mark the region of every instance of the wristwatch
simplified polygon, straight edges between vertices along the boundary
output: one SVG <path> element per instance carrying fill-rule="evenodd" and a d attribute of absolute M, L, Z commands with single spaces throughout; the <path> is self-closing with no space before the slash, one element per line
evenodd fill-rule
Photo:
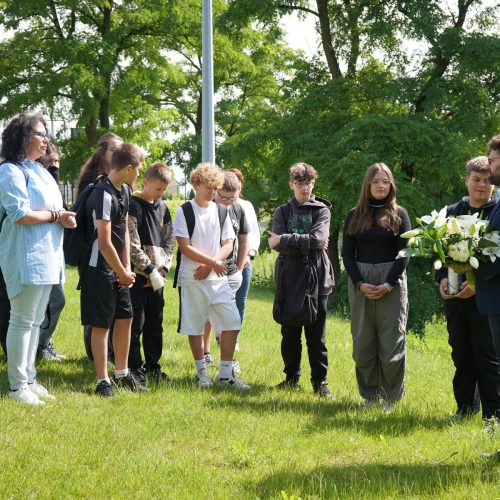
<path fill-rule="evenodd" d="M 254 260 L 254 259 L 256 255 L 256 251 L 254 250 L 250 250 L 247 255 L 251 259 L 249 260 Z"/>

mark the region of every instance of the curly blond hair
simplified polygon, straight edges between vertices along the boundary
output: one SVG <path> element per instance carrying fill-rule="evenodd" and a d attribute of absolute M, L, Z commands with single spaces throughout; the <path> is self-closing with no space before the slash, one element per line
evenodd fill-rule
<path fill-rule="evenodd" d="M 193 185 L 200 185 L 204 184 L 211 188 L 218 189 L 222 187 L 224 180 L 224 174 L 215 164 L 207 163 L 201 163 L 190 173 L 190 183 Z"/>

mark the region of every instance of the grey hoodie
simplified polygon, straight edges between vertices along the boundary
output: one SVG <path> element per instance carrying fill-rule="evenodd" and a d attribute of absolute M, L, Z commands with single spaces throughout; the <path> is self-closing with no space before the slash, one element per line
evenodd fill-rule
<path fill-rule="evenodd" d="M 319 295 L 327 295 L 332 292 L 334 284 L 333 269 L 327 252 L 321 248 L 329 237 L 331 203 L 312 194 L 310 199 L 302 204 L 298 204 L 294 196 L 288 203 L 290 216 L 286 225 L 284 218 L 283 210 L 279 206 L 275 211 L 273 217 L 272 231 L 282 237 L 278 248 L 279 254 L 275 268 L 275 279 L 277 283 L 284 257 L 296 257 L 297 273 L 304 273 L 304 264 L 299 255 L 309 253 L 310 264 L 315 267 L 318 274 Z"/>

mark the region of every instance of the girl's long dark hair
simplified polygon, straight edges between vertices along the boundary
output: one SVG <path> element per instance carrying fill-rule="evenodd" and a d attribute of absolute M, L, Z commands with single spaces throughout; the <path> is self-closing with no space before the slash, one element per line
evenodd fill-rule
<path fill-rule="evenodd" d="M 350 235 L 354 235 L 371 229 L 373 224 L 373 216 L 374 210 L 372 206 L 375 202 L 370 194 L 370 183 L 377 173 L 383 172 L 388 175 L 390 182 L 390 188 L 388 196 L 384 201 L 384 208 L 382 216 L 376 219 L 378 226 L 392 231 L 395 235 L 398 231 L 402 221 L 400 217 L 396 200 L 396 188 L 391 170 L 383 163 L 376 163 L 368 167 L 364 179 L 357 205 L 348 227 L 346 233 Z"/>
<path fill-rule="evenodd" d="M 45 120 L 40 113 L 31 114 L 21 113 L 12 119 L 2 133 L 2 145 L 0 155 L 4 160 L 15 163 L 19 163 L 27 158 L 28 151 L 33 137 L 35 128 L 38 123 L 42 123 L 47 131 L 47 125 Z"/>
<path fill-rule="evenodd" d="M 122 141 L 121 137 L 111 132 L 107 132 L 100 137 L 96 146 L 95 152 L 89 157 L 81 168 L 77 184 L 79 188 L 83 175 L 88 172 L 92 172 L 92 180 L 102 174 L 107 173 L 104 169 L 103 159 L 111 139 Z"/>

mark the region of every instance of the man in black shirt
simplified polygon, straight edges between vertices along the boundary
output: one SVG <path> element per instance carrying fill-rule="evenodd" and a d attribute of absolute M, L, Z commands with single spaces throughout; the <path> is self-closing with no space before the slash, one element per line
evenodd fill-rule
<path fill-rule="evenodd" d="M 107 372 L 108 333 L 114 319 L 113 343 L 115 358 L 115 366 L 114 381 L 117 386 L 137 390 L 137 384 L 128 369 L 128 357 L 130 338 L 130 331 L 133 314 L 129 290 L 135 280 L 135 274 L 131 271 L 130 260 L 130 244 L 128 228 L 128 213 L 130 201 L 130 185 L 136 180 L 144 156 L 140 149 L 132 144 L 124 143 L 113 152 L 111 170 L 109 176 L 94 188 L 87 201 L 86 207 L 89 226 L 95 228 L 97 235 L 89 255 L 80 268 L 82 325 L 92 325 L 92 350 L 97 376 L 96 393 L 104 397 L 113 397 L 113 390 Z"/>

